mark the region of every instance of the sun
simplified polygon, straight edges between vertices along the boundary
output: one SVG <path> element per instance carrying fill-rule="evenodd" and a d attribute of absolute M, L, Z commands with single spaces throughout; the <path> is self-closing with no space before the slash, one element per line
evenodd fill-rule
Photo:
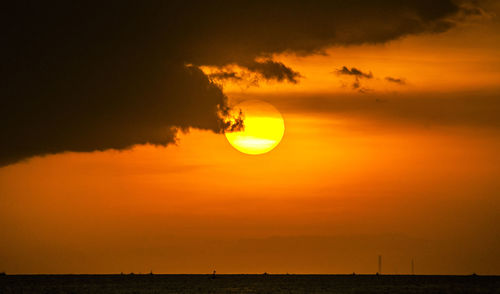
<path fill-rule="evenodd" d="M 230 144 L 236 149 L 243 153 L 254 155 L 267 153 L 273 149 L 279 144 L 283 137 L 285 129 L 284 121 L 280 112 L 273 106 L 266 102 L 258 100 L 247 100 L 237 105 L 233 108 L 235 112 L 242 111 L 244 118 L 244 130 L 233 132 L 226 132 L 225 135 Z"/>

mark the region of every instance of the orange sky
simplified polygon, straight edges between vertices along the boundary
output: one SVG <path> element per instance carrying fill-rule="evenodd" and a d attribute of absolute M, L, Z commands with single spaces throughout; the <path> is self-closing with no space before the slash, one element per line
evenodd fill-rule
<path fill-rule="evenodd" d="M 298 84 L 259 81 L 260 87 L 228 82 L 222 85 L 232 102 L 256 98 L 270 102 L 283 114 L 286 127 L 284 138 L 277 148 L 264 155 L 250 156 L 233 149 L 223 135 L 197 129 L 181 134 L 177 144 L 164 147 L 138 145 L 129 150 L 82 153 L 67 153 L 35 158 L 0 169 L 0 270 L 9 273 L 117 273 L 122 272 L 209 273 L 214 269 L 221 273 L 374 273 L 377 269 L 377 255 L 383 254 L 385 273 L 410 273 L 410 259 L 415 259 L 416 272 L 424 274 L 500 274 L 500 155 L 500 126 L 494 118 L 499 109 L 500 61 L 498 19 L 493 16 L 485 20 L 475 20 L 442 34 L 409 37 L 382 45 L 335 47 L 327 50 L 328 55 L 298 56 L 285 54 L 273 57 L 302 74 Z M 334 73 L 343 66 L 354 67 L 373 74 L 373 79 L 360 79 L 364 94 L 352 88 L 353 78 Z M 387 76 L 405 79 L 404 85 L 387 82 Z"/>

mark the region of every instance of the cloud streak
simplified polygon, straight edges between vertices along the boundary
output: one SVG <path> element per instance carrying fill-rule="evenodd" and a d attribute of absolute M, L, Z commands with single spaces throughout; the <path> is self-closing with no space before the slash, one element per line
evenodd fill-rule
<path fill-rule="evenodd" d="M 497 114 L 500 110 L 500 102 L 496 93 L 485 91 L 484 92 L 464 93 L 456 92 L 446 93 L 404 93 L 372 93 L 361 94 L 357 93 L 337 95 L 327 94 L 300 94 L 295 95 L 287 94 L 287 101 L 280 96 L 272 97 L 266 95 L 267 99 L 271 101 L 281 109 L 293 113 L 303 112 L 334 116 L 370 122 L 370 124 L 379 123 L 391 128 L 395 128 L 407 126 L 430 127 L 454 127 L 490 130 L 496 132 L 500 131 L 500 118 Z"/>
<path fill-rule="evenodd" d="M 385 79 L 390 82 L 395 83 L 400 85 L 404 85 L 406 84 L 405 80 L 400 78 L 386 77 Z"/>

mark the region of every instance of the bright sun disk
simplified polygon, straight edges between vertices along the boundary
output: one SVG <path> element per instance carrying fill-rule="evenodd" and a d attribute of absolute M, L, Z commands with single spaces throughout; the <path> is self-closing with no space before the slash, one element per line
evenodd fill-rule
<path fill-rule="evenodd" d="M 267 153 L 276 147 L 280 142 L 284 134 L 285 127 L 283 118 L 278 110 L 269 103 L 258 100 L 247 100 L 235 106 L 233 115 L 237 113 L 241 110 L 244 117 L 244 129 L 240 131 L 225 133 L 227 139 L 232 146 L 241 152 L 253 155 Z"/>

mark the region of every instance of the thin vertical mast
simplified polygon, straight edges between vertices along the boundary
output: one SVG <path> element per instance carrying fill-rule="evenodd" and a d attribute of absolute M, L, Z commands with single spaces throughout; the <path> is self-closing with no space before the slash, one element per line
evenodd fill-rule
<path fill-rule="evenodd" d="M 378 273 L 381 274 L 382 274 L 382 255 L 379 255 L 378 258 Z"/>

